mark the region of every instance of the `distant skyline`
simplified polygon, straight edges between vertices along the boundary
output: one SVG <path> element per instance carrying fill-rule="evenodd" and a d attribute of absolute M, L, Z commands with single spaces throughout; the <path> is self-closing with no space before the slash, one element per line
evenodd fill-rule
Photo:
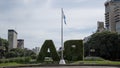
<path fill-rule="evenodd" d="M 8 35 L 8 29 L 14 29 L 18 34 L 18 38 L 23 39 L 24 39 L 25 47 L 31 49 L 35 47 L 41 47 L 45 40 L 49 39 L 53 40 L 57 49 L 61 46 L 60 43 L 60 33 L 61 15 L 61 8 L 64 8 L 64 12 L 66 16 L 66 19 L 67 25 L 64 25 L 64 41 L 72 39 L 82 39 L 90 35 L 97 30 L 97 21 L 103 21 L 104 23 L 104 17 L 105 9 L 104 4 L 106 0 L 67 0 L 0 0 L 0 37 L 7 39 Z"/>

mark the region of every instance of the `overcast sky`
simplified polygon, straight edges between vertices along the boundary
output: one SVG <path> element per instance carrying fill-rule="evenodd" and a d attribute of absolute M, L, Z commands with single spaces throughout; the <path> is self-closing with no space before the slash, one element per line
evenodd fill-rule
<path fill-rule="evenodd" d="M 61 8 L 64 8 L 64 12 L 66 16 L 66 19 L 67 25 L 64 25 L 64 41 L 72 39 L 82 39 L 90 35 L 97 30 L 97 21 L 103 21 L 104 23 L 104 15 L 105 11 L 104 8 L 104 4 L 106 0 L 0 0 L 0 37 L 7 39 L 8 35 L 8 29 L 14 29 L 18 34 L 18 38 L 23 39 L 24 39 L 25 47 L 32 49 L 32 48 L 37 47 L 41 47 L 41 46 L 44 42 L 46 39 L 50 39 L 54 41 L 56 48 L 59 48 L 60 46 L 60 33 L 61 15 Z"/>

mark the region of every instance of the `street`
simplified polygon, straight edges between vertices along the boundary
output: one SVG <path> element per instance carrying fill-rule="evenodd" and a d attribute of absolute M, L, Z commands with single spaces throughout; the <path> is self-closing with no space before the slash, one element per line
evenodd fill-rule
<path fill-rule="evenodd" d="M 56 67 L 51 66 L 53 67 L 18 67 L 21 68 L 120 68 L 120 67 L 115 67 L 103 66 L 57 66 L 59 67 L 55 66 Z"/>

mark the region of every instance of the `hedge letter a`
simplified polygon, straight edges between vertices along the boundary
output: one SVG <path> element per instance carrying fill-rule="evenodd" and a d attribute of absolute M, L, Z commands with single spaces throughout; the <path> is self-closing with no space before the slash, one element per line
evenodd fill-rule
<path fill-rule="evenodd" d="M 42 46 L 40 52 L 38 56 L 37 61 L 42 62 L 44 61 L 45 57 L 50 57 L 54 60 L 52 61 L 59 61 L 60 59 L 60 57 L 59 57 L 53 42 L 52 40 L 46 40 Z M 48 51 L 49 49 L 49 53 Z"/>

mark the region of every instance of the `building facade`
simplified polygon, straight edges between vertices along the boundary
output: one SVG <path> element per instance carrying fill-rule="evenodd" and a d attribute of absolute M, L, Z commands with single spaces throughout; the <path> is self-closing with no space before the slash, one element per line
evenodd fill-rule
<path fill-rule="evenodd" d="M 97 24 L 97 32 L 103 32 L 105 30 L 104 26 L 104 22 L 102 22 L 98 21 Z"/>
<path fill-rule="evenodd" d="M 10 29 L 9 31 L 8 29 L 8 37 L 9 49 L 17 48 L 17 32 L 14 30 Z"/>
<path fill-rule="evenodd" d="M 24 49 L 24 39 L 18 39 L 17 42 L 17 48 Z"/>
<path fill-rule="evenodd" d="M 116 32 L 120 33 L 120 0 L 107 0 L 107 2 L 105 2 L 105 21 L 107 30 L 108 30 L 112 32 Z"/>

